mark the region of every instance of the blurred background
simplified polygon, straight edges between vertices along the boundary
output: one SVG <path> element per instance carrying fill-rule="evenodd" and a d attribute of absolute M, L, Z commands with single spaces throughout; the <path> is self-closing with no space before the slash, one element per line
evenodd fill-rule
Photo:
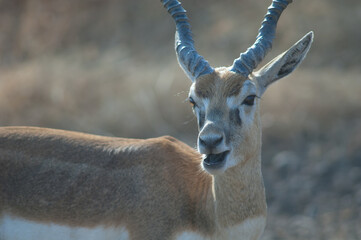
<path fill-rule="evenodd" d="M 175 26 L 158 0 L 62 0 L 0 0 L 0 125 L 26 125 L 66 129 L 111 136 L 142 138 L 172 135 L 195 147 L 197 132 L 196 121 L 186 100 L 190 82 L 178 66 L 173 48 Z M 286 50 L 310 30 L 315 31 L 315 41 L 304 63 L 291 75 L 273 85 L 262 98 L 263 146 L 263 167 L 269 210 L 268 224 L 263 239 L 361 239 L 361 16 L 361 2 L 357 0 L 295 0 L 281 16 L 273 49 L 264 63 Z M 183 0 L 183 5 L 188 11 L 198 51 L 214 66 L 231 65 L 234 59 L 254 42 L 259 27 L 270 1 L 238 0 L 209 0 L 199 1 Z"/>

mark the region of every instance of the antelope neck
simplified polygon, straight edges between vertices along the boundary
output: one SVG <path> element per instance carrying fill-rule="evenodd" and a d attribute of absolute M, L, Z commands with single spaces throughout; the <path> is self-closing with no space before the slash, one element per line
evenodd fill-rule
<path fill-rule="evenodd" d="M 214 204 L 216 217 L 219 227 L 229 227 L 240 223 L 249 218 L 256 217 L 262 215 L 266 216 L 266 208 L 264 184 L 261 172 L 261 163 L 260 156 L 256 156 L 255 158 L 246 160 L 245 162 L 227 170 L 224 174 L 218 176 L 214 176 Z"/>

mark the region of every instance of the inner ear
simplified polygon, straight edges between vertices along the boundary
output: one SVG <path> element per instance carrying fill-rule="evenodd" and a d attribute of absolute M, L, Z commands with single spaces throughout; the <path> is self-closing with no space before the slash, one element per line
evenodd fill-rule
<path fill-rule="evenodd" d="M 257 72 L 255 74 L 258 83 L 261 90 L 261 95 L 269 85 L 277 80 L 286 76 L 292 72 L 303 60 L 307 54 L 311 46 L 313 39 L 313 32 L 311 32 L 306 35 L 289 49 L 275 58 Z"/>
<path fill-rule="evenodd" d="M 305 41 L 301 44 L 297 45 L 297 47 L 293 49 L 292 47 L 292 51 L 286 53 L 284 57 L 285 58 L 284 63 L 278 73 L 278 78 L 281 78 L 291 73 L 301 62 L 304 58 L 306 56 L 302 54 L 306 51 L 306 54 L 310 45 L 310 41 L 313 41 L 310 39 L 305 39 L 309 41 Z M 301 54 L 302 58 L 299 57 Z"/>

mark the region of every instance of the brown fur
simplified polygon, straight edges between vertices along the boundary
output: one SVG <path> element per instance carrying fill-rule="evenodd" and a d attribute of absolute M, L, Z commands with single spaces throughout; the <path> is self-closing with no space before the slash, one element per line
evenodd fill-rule
<path fill-rule="evenodd" d="M 247 219 L 259 216 L 266 216 L 266 205 L 263 181 L 261 170 L 260 161 L 256 161 L 256 159 L 252 159 L 241 165 L 231 168 L 223 175 L 215 176 L 215 194 L 217 197 L 217 216 L 219 216 L 219 222 L 223 228 L 224 227 L 236 225 L 241 223 Z M 229 199 L 232 199 L 231 204 Z"/>
<path fill-rule="evenodd" d="M 168 239 L 172 234 L 185 228 L 196 229 L 206 235 L 214 232 L 214 224 L 207 208 L 211 200 L 211 177 L 200 169 L 200 156 L 195 150 L 171 137 L 165 137 L 143 140 L 103 137 L 73 132 L 40 128 L 8 127 L 0 129 L 0 191 L 1 213 L 8 213 L 41 222 L 52 222 L 74 226 L 116 225 L 126 225 L 132 239 Z"/>
<path fill-rule="evenodd" d="M 247 78 L 241 75 L 228 71 L 224 68 L 219 68 L 211 74 L 204 75 L 197 79 L 195 87 L 195 91 L 198 97 L 203 98 L 210 98 L 216 95 L 221 95 L 224 97 L 226 97 L 238 95 L 244 82 Z"/>
<path fill-rule="evenodd" d="M 171 137 L 165 137 L 143 140 L 104 137 L 74 132 L 41 128 L 25 127 L 0 127 L 0 191 L 1 213 L 7 213 L 41 222 L 52 222 L 74 226 L 92 227 L 98 225 L 114 226 L 125 225 L 133 239 L 167 239 L 179 232 L 186 230 L 196 231 L 204 235 L 211 235 L 216 231 L 215 212 L 215 203 L 212 191 L 212 177 L 200 168 L 201 157 L 195 150 Z M 264 206 L 247 194 L 248 181 L 237 171 L 221 179 L 216 186 L 217 203 L 221 212 L 217 213 L 218 217 L 232 215 L 230 224 L 239 223 L 250 215 L 247 210 L 252 208 L 252 215 L 264 214 Z M 229 201 L 230 197 L 225 194 L 230 189 L 234 194 L 234 201 Z M 245 206 L 243 197 L 251 200 Z M 234 178 L 235 174 L 241 178 Z"/>

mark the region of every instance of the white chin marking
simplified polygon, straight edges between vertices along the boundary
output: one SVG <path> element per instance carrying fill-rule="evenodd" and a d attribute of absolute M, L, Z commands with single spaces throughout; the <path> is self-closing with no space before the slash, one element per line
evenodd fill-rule
<path fill-rule="evenodd" d="M 116 228 L 118 229 L 113 228 L 95 227 L 97 228 L 74 227 L 70 227 L 61 225 L 51 224 L 38 223 L 26 220 L 19 218 L 14 218 L 9 216 L 5 216 L 0 219 L 0 240 L 99 240 L 97 239 L 106 240 L 129 240 L 129 235 L 124 227 Z"/>

